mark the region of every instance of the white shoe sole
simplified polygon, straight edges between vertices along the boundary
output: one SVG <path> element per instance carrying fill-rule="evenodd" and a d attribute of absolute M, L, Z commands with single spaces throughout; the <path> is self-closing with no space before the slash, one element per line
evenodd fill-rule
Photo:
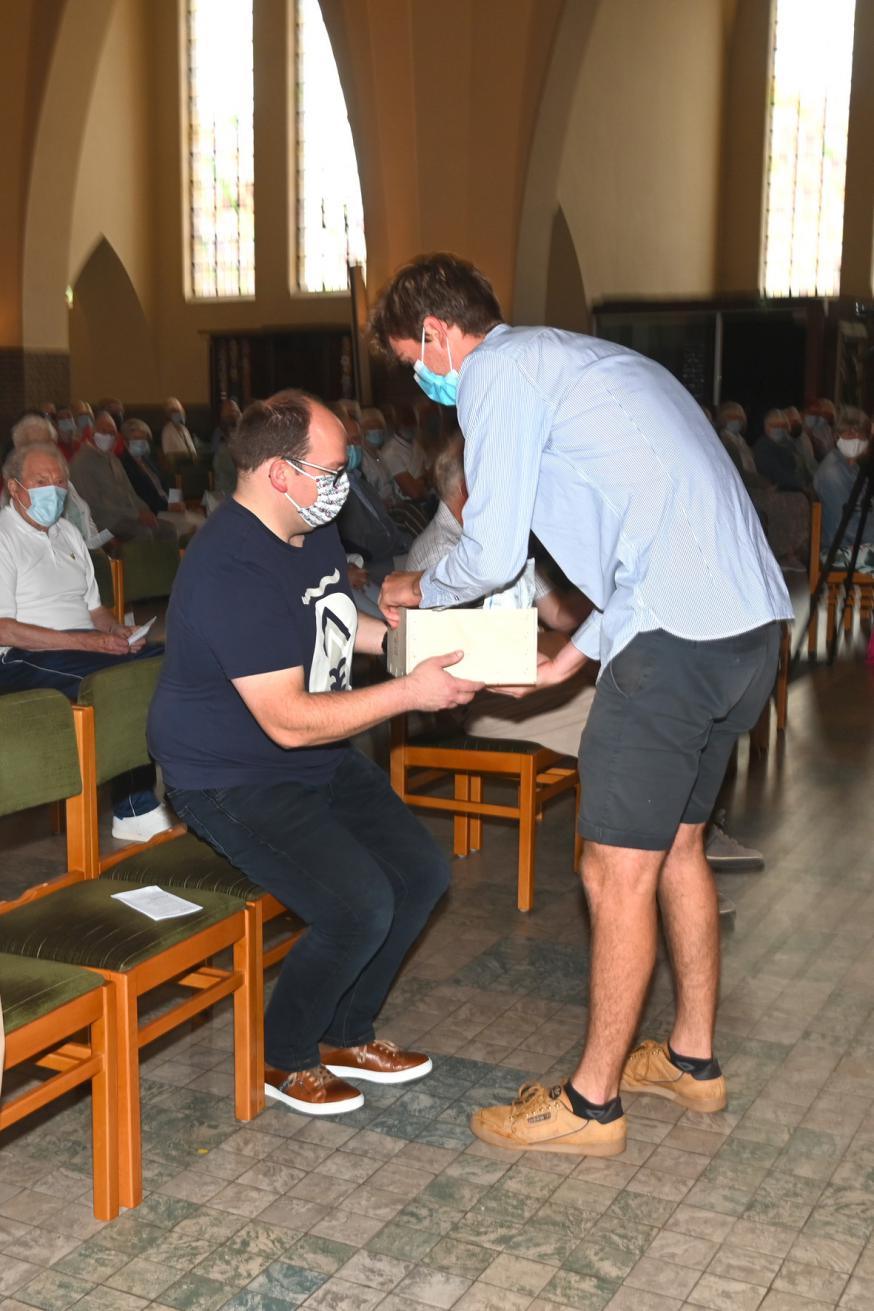
<path fill-rule="evenodd" d="M 365 1070 L 357 1066 L 347 1066 L 328 1064 L 324 1067 L 339 1078 L 366 1081 L 381 1084 L 398 1084 L 413 1081 L 423 1077 L 430 1073 L 433 1068 L 433 1062 L 429 1057 L 423 1063 L 399 1072 L 378 1072 Z"/>
<path fill-rule="evenodd" d="M 292 1110 L 305 1114 L 317 1116 L 329 1116 L 345 1114 L 358 1109 L 364 1105 L 364 1096 L 360 1093 L 356 1096 L 337 1103 L 321 1104 L 304 1101 L 278 1089 L 274 1085 L 267 1083 L 264 1088 L 266 1097 L 279 1101 L 288 1106 Z"/>

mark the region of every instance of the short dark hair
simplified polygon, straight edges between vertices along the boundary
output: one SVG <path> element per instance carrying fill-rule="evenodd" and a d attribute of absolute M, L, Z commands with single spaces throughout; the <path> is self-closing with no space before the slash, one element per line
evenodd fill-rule
<path fill-rule="evenodd" d="M 309 448 L 309 431 L 312 399 L 302 391 L 289 389 L 277 393 L 266 401 L 254 401 L 244 410 L 237 426 L 227 442 L 228 449 L 237 471 L 250 472 L 272 458 L 291 460 L 303 458 Z"/>
<path fill-rule="evenodd" d="M 418 257 L 400 269 L 382 291 L 370 317 L 370 328 L 374 344 L 384 355 L 392 357 L 390 338 L 417 338 L 421 335 L 424 318 L 430 314 L 473 335 L 483 335 L 503 319 L 499 302 L 489 281 L 472 263 L 448 253 L 436 253 Z"/>

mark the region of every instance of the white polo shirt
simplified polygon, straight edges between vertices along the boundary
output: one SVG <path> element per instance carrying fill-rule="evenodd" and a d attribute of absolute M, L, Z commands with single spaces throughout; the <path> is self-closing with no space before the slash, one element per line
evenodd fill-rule
<path fill-rule="evenodd" d="M 61 519 L 45 532 L 27 523 L 12 504 L 0 509 L 0 617 L 57 630 L 94 629 L 90 611 L 99 607 L 101 603 L 91 558 L 81 534 L 67 520 Z"/>

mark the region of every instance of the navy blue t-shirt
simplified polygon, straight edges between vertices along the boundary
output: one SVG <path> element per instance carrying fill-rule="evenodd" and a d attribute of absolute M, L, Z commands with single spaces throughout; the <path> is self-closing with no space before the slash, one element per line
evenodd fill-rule
<path fill-rule="evenodd" d="M 148 731 L 149 747 L 171 788 L 198 790 L 295 780 L 316 785 L 328 781 L 350 747 L 344 742 L 314 747 L 286 749 L 277 745 L 261 728 L 230 681 L 237 678 L 303 666 L 305 687 L 312 693 L 347 690 L 357 618 L 347 581 L 347 564 L 336 526 L 329 525 L 307 533 L 301 547 L 290 546 L 235 500 L 228 500 L 210 517 L 186 551 L 174 584 L 167 617 L 166 652 L 162 671 L 150 710 Z"/>

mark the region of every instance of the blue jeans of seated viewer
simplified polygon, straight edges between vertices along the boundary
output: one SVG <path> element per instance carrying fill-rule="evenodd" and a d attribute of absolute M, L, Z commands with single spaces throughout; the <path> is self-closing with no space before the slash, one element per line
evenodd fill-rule
<path fill-rule="evenodd" d="M 351 748 L 329 783 L 313 787 L 294 782 L 197 791 L 171 789 L 167 795 L 180 818 L 257 884 L 295 912 L 310 927 L 284 961 L 264 1017 L 266 1064 L 291 1073 L 319 1065 L 319 1042 L 342 1048 L 367 1043 L 374 1038 L 374 1020 L 405 957 L 449 883 L 449 863 L 427 831 L 393 791 L 383 770 Z"/>
<path fill-rule="evenodd" d="M 163 655 L 163 643 L 146 645 L 140 652 L 118 655 L 76 650 L 43 651 L 35 652 L 13 647 L 0 654 L 0 694 L 38 688 L 47 688 L 60 691 L 72 701 L 77 700 L 80 684 L 90 674 L 121 663 Z M 160 804 L 154 792 L 155 772 L 154 765 L 148 764 L 125 772 L 112 780 L 110 784 L 113 812 L 117 819 L 148 813 Z"/>

